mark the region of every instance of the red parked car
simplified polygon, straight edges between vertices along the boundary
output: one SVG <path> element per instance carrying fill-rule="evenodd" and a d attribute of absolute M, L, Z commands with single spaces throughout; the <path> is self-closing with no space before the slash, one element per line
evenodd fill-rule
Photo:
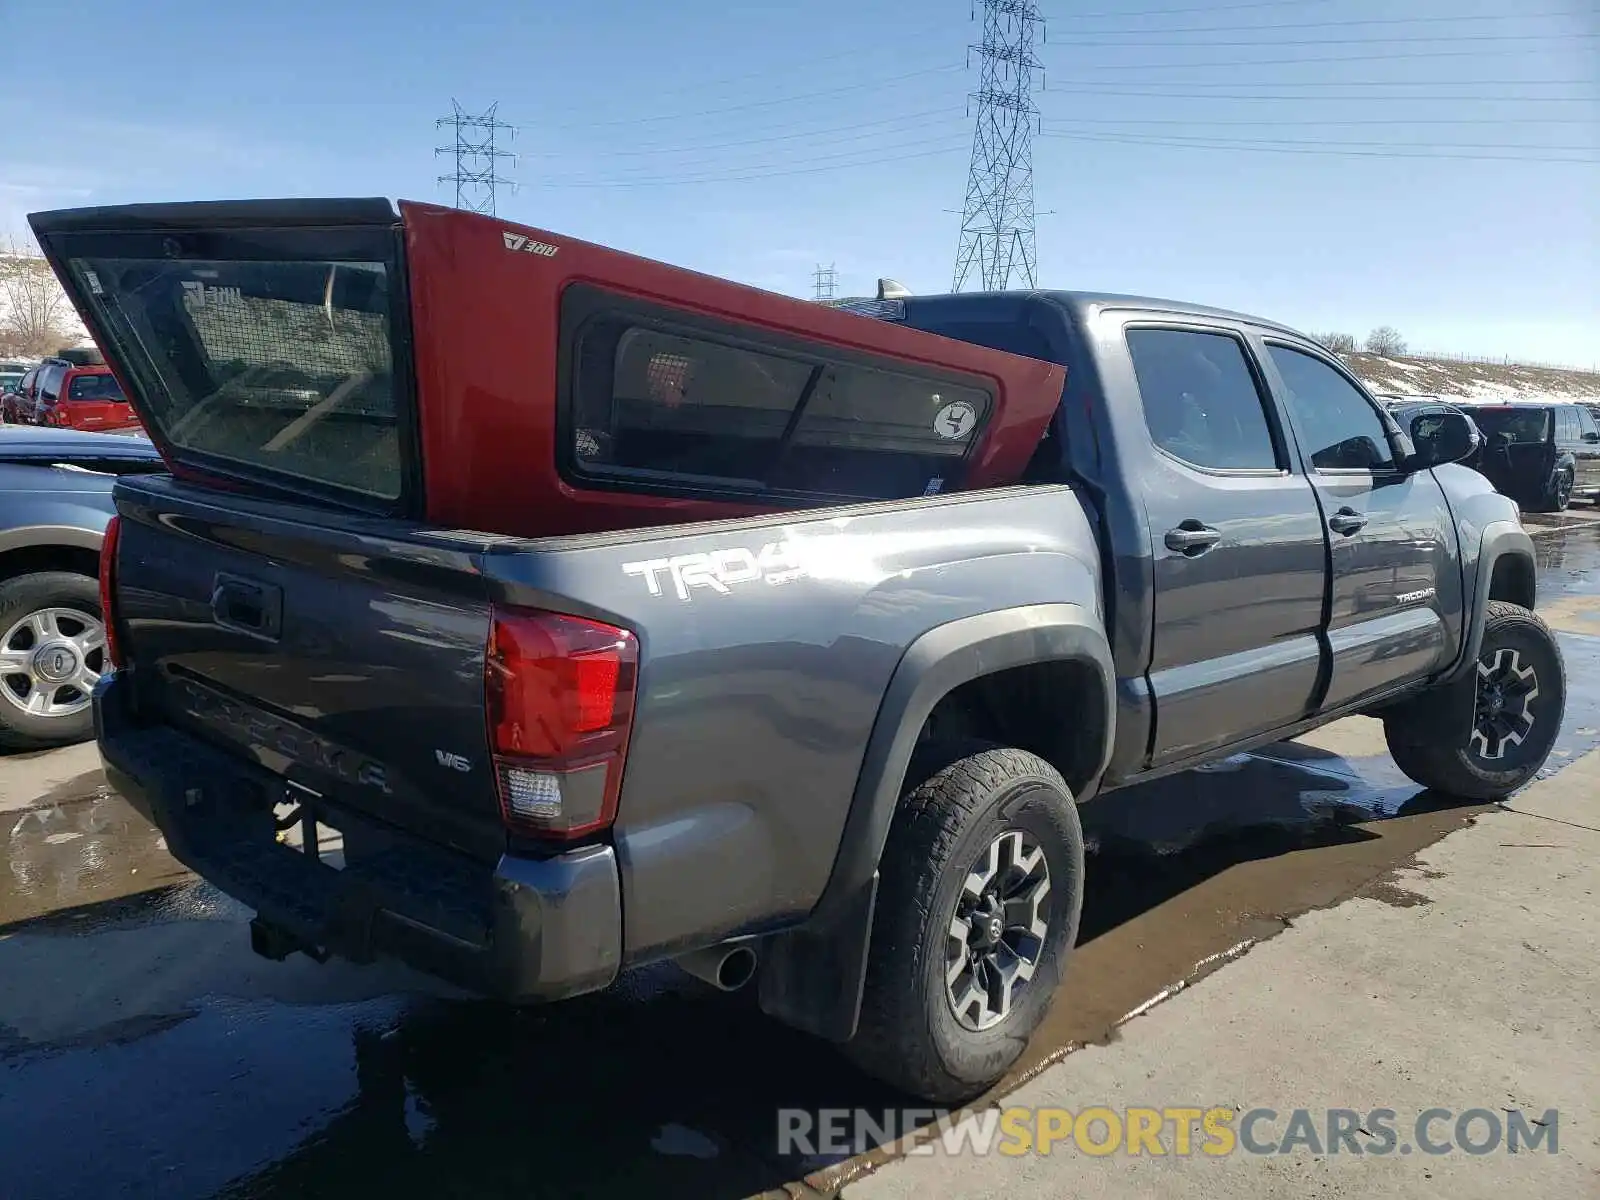
<path fill-rule="evenodd" d="M 93 431 L 126 429 L 138 425 L 138 419 L 123 393 L 119 382 L 96 350 L 66 351 L 42 363 L 32 383 L 32 411 L 19 414 L 22 420 L 45 426 Z"/>

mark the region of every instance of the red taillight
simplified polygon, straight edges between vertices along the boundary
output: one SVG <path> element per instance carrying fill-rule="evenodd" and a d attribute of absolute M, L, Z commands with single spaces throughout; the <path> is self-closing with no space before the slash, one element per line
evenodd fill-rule
<path fill-rule="evenodd" d="M 636 638 L 626 630 L 591 620 L 560 614 L 494 609 L 486 658 L 485 681 L 490 734 L 503 817 L 510 829 L 540 836 L 569 839 L 605 828 L 614 821 L 634 703 L 638 658 Z"/>
<path fill-rule="evenodd" d="M 105 640 L 105 656 L 112 669 L 120 668 L 123 664 L 119 644 L 117 640 L 113 592 L 116 558 L 120 534 L 120 516 L 113 515 L 105 528 L 100 556 L 99 573 L 99 597 Z"/>

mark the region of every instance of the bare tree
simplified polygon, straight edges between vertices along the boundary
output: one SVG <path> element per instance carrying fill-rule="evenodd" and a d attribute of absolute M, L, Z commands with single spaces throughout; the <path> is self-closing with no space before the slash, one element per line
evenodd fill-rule
<path fill-rule="evenodd" d="M 41 255 L 29 252 L 13 240 L 0 248 L 0 350 L 6 353 L 39 356 L 53 352 L 71 339 L 76 322 L 66 296 L 47 261 Z"/>
<path fill-rule="evenodd" d="M 1368 352 L 1385 357 L 1393 357 L 1403 355 L 1406 350 L 1406 343 L 1398 330 L 1390 326 L 1382 326 L 1372 330 L 1367 337 L 1365 347 Z"/>
<path fill-rule="evenodd" d="M 1331 332 L 1314 335 L 1315 339 L 1329 350 L 1337 354 L 1346 354 L 1355 352 L 1359 349 L 1359 345 L 1354 335 L 1348 333 Z"/>

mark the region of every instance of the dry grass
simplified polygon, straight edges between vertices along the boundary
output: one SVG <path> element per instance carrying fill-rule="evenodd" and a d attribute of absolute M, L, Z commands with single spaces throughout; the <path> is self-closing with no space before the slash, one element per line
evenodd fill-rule
<path fill-rule="evenodd" d="M 1459 363 L 1400 356 L 1389 358 L 1357 352 L 1343 357 L 1354 373 L 1374 391 L 1487 401 L 1502 400 L 1600 403 L 1600 373 L 1509 365 Z"/>

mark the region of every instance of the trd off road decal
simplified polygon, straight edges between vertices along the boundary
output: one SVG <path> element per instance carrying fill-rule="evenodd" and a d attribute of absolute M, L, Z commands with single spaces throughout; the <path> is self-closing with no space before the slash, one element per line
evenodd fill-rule
<path fill-rule="evenodd" d="M 743 547 L 625 563 L 621 570 L 629 577 L 643 577 L 650 595 L 663 595 L 665 577 L 679 600 L 688 601 L 693 590 L 699 588 L 726 595 L 736 586 L 762 581 L 770 585 L 779 585 L 804 577 L 806 572 L 794 542 L 785 540 L 766 544 L 757 553 Z"/>
<path fill-rule="evenodd" d="M 503 241 L 506 249 L 515 252 L 522 252 L 549 257 L 555 256 L 558 252 L 558 247 L 535 240 L 526 236 L 503 230 Z"/>

